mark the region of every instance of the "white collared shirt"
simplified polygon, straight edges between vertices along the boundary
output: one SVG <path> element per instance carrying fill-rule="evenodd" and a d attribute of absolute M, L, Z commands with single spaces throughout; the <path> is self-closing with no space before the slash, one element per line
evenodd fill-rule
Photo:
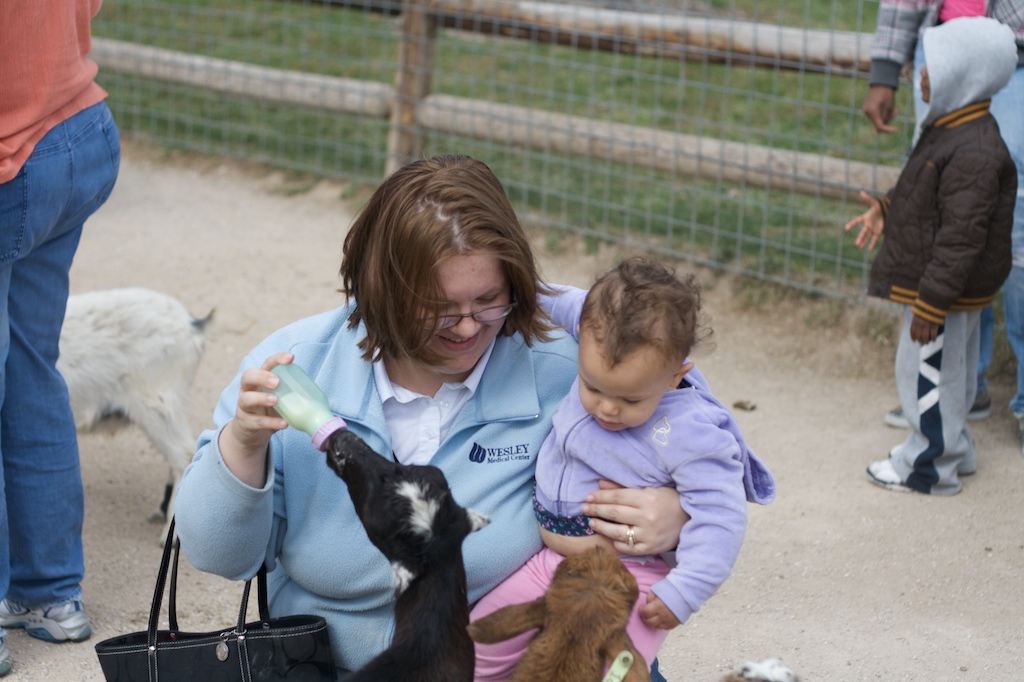
<path fill-rule="evenodd" d="M 373 373 L 378 392 L 382 401 L 385 420 L 389 430 L 396 459 L 403 464 L 429 464 L 462 408 L 476 390 L 494 346 L 493 339 L 469 376 L 462 382 L 444 383 L 433 397 L 414 392 L 391 382 L 383 363 L 380 359 L 373 363 Z"/>

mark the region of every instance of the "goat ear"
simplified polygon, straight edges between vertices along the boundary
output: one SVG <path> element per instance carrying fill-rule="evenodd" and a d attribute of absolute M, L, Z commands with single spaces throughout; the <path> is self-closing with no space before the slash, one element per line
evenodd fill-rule
<path fill-rule="evenodd" d="M 483 528 L 489 524 L 490 520 L 488 516 L 480 513 L 472 509 L 465 509 L 466 513 L 470 521 L 471 527 L 471 532 L 477 531 Z"/>
<path fill-rule="evenodd" d="M 546 597 L 540 597 L 534 601 L 506 606 L 472 622 L 468 625 L 467 630 L 473 640 L 482 643 L 493 643 L 500 642 L 528 631 L 543 626 L 546 613 Z"/>

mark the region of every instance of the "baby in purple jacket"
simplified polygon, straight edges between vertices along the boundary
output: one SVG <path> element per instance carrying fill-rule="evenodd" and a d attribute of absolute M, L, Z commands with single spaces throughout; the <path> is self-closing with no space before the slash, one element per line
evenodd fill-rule
<path fill-rule="evenodd" d="M 555 415 L 552 430 L 538 453 L 534 506 L 545 548 L 475 605 L 470 620 L 476 620 L 506 605 L 531 601 L 543 595 L 563 557 L 599 545 L 615 552 L 612 542 L 593 532 L 580 507 L 602 479 L 630 488 L 675 486 L 682 507 L 690 518 L 683 526 L 674 556 L 621 556 L 641 589 L 626 631 L 647 661 L 652 661 L 670 629 L 686 621 L 726 580 L 738 555 L 746 527 L 746 502 L 766 504 L 776 496 L 773 476 L 748 447 L 731 412 L 712 395 L 706 381 L 688 357 L 699 338 L 700 287 L 693 274 L 679 280 L 669 268 L 642 258 L 630 258 L 598 279 L 590 291 L 569 288 L 541 303 L 556 323 L 571 331 L 579 342 L 578 378 Z M 476 681 L 508 679 L 533 632 L 497 644 L 477 646 Z M 624 541 L 630 546 L 644 543 L 629 526 Z"/>

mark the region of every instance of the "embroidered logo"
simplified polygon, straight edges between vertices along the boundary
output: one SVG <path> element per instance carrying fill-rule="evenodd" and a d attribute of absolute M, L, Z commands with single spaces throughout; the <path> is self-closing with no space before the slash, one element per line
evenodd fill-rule
<path fill-rule="evenodd" d="M 469 460 L 475 463 L 485 463 L 490 464 L 510 461 L 523 460 L 528 460 L 532 458 L 529 449 L 528 444 L 520 444 L 511 446 L 494 448 L 486 448 L 474 442 L 468 456 Z"/>
<path fill-rule="evenodd" d="M 654 441 L 662 445 L 668 445 L 668 434 L 671 429 L 671 427 L 666 417 L 663 416 L 659 421 L 652 425 L 652 437 Z"/>
<path fill-rule="evenodd" d="M 486 451 L 481 446 L 474 442 L 471 449 L 469 456 L 470 461 L 477 463 L 483 462 L 486 456 Z"/>

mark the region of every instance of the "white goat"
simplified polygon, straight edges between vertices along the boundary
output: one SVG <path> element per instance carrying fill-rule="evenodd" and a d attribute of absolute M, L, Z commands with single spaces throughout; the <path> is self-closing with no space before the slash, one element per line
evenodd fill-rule
<path fill-rule="evenodd" d="M 196 440 L 189 423 L 188 412 L 191 388 L 204 347 L 204 330 L 212 316 L 212 312 L 202 319 L 195 319 L 179 300 L 165 294 L 141 288 L 125 288 L 69 296 L 60 342 L 60 354 L 57 366 L 67 384 L 77 430 L 87 431 L 108 418 L 116 418 L 140 427 L 166 459 L 169 473 L 162 503 L 150 516 L 150 521 L 165 520 L 165 528 L 161 538 L 166 537 L 166 523 L 173 513 L 173 492 L 184 468 L 194 453 Z"/>

